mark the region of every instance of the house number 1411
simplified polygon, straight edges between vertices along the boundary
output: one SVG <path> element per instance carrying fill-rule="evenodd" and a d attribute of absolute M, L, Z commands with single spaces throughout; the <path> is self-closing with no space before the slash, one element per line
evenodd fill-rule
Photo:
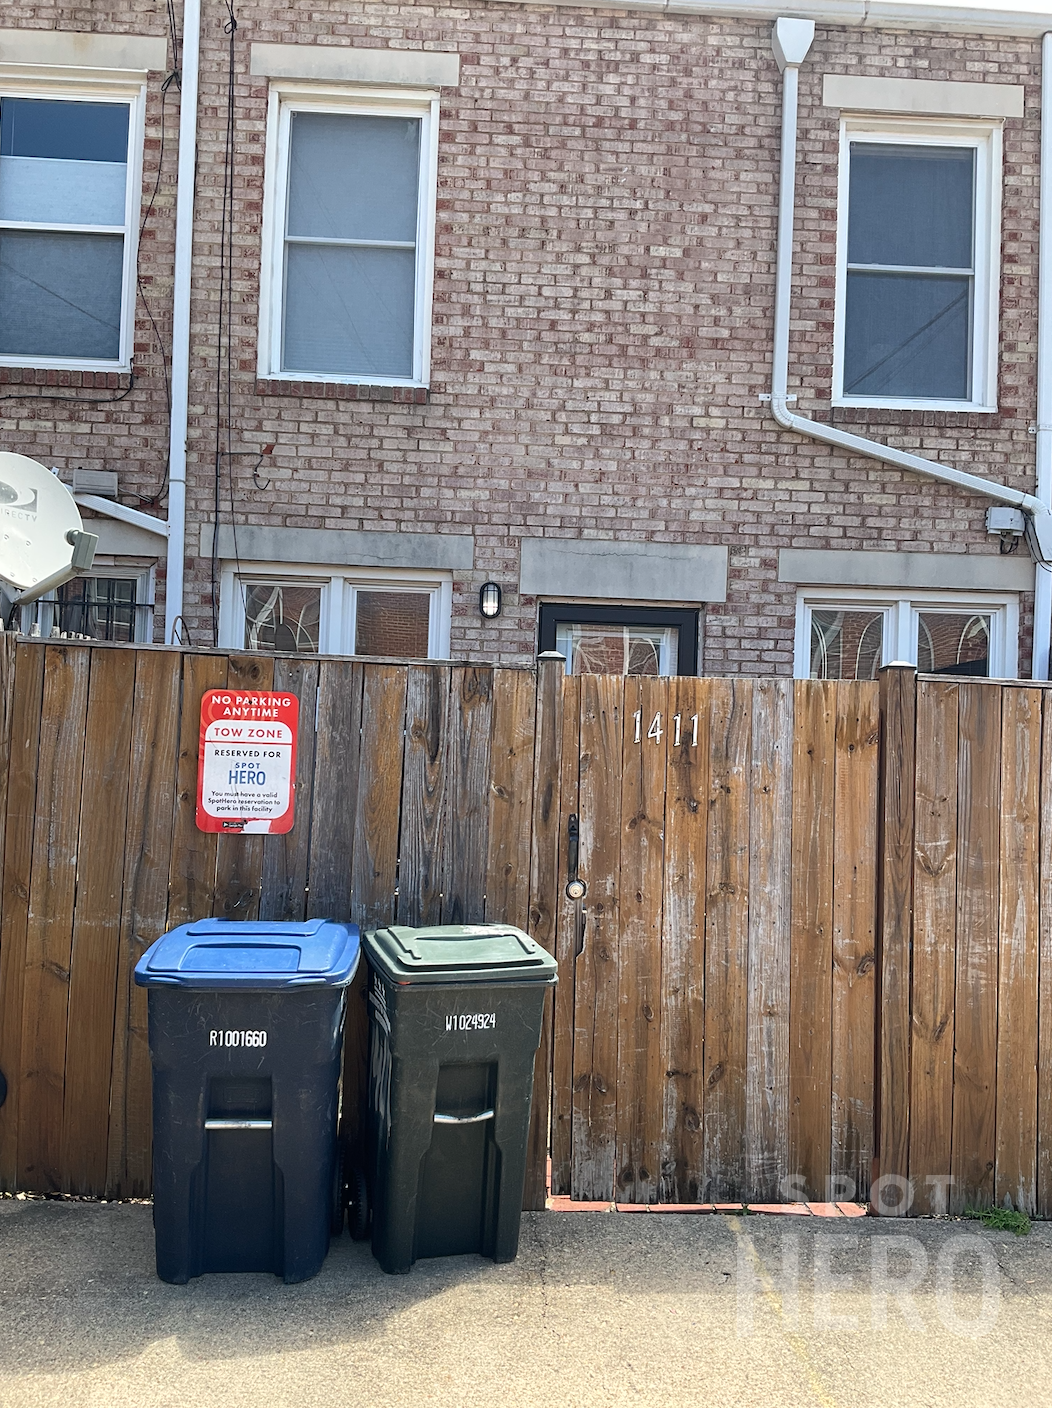
<path fill-rule="evenodd" d="M 665 731 L 662 726 L 662 716 L 659 711 L 654 717 L 647 732 L 646 737 L 660 743 Z M 673 716 L 673 747 L 679 747 L 682 741 L 682 733 L 683 715 L 678 713 Z M 698 714 L 693 714 L 688 721 L 691 735 L 690 744 L 696 748 L 698 739 Z M 642 709 L 634 711 L 635 731 L 634 741 L 638 744 L 642 742 Z"/>

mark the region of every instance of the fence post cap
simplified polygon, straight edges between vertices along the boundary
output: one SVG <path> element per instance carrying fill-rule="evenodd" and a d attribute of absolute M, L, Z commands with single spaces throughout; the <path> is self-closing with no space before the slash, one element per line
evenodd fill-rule
<path fill-rule="evenodd" d="M 542 661 L 560 661 L 564 663 L 566 658 L 561 652 L 554 650 L 541 652 L 537 658 Z"/>

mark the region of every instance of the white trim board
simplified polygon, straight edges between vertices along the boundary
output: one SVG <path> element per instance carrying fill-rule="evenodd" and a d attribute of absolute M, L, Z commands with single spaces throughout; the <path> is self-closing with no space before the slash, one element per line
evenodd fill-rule
<path fill-rule="evenodd" d="M 1020 85 L 1011 85 L 826 74 L 823 78 L 823 106 L 847 111 L 884 112 L 908 115 L 936 115 L 1001 119 L 1022 117 L 1024 112 L 1024 88 Z"/>
<path fill-rule="evenodd" d="M 250 72 L 254 75 L 276 78 L 375 85 L 410 86 L 428 88 L 459 85 L 460 54 L 440 51 L 419 51 L 313 44 L 269 44 L 253 43 L 251 47 Z"/>
<path fill-rule="evenodd" d="M 168 42 L 166 37 L 90 33 L 54 30 L 0 29 L 0 64 L 10 64 L 121 71 L 142 74 L 152 71 L 164 73 L 167 69 Z"/>

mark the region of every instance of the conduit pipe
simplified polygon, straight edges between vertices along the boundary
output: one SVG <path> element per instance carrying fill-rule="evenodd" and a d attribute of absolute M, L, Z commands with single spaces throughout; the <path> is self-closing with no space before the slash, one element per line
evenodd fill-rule
<path fill-rule="evenodd" d="M 1052 517 L 1047 496 L 1043 498 L 832 427 L 791 412 L 788 406 L 788 382 L 792 263 L 794 229 L 798 93 L 799 70 L 814 40 L 814 21 L 780 17 L 772 30 L 772 47 L 783 78 L 783 95 L 771 406 L 773 416 L 780 426 L 850 453 L 881 461 L 1021 509 L 1027 516 L 1027 539 L 1037 561 L 1052 562 Z M 1046 631 L 1044 646 L 1047 673 L 1048 636 Z M 1052 460 L 1048 477 L 1052 488 Z M 1052 375 L 1052 356 L 1047 367 Z M 1039 569 L 1039 579 L 1048 574 Z"/>
<path fill-rule="evenodd" d="M 182 48 L 173 299 L 173 325 L 168 507 L 168 537 L 165 596 L 165 644 L 176 644 L 176 633 L 183 611 L 186 513 L 186 447 L 188 419 L 190 343 L 190 310 L 194 213 L 200 35 L 200 0 L 184 0 Z"/>
<path fill-rule="evenodd" d="M 1039 213 L 1039 267 L 1036 458 L 1036 498 L 1052 510 L 1052 33 L 1045 33 L 1042 45 L 1041 129 Z M 1032 678 L 1044 680 L 1050 677 L 1050 643 L 1052 639 L 1052 570 L 1040 562 L 1036 570 L 1032 665 Z"/>

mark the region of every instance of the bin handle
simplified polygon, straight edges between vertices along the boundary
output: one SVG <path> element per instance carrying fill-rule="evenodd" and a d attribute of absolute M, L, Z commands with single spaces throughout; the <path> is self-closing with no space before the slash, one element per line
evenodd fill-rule
<path fill-rule="evenodd" d="M 434 1124 L 450 1124 L 459 1125 L 480 1123 L 494 1118 L 495 1113 L 494 1109 L 490 1108 L 478 1114 L 469 1116 L 458 1116 L 435 1112 L 434 1117 Z"/>
<path fill-rule="evenodd" d="M 272 1129 L 272 1121 L 268 1119 L 222 1118 L 205 1119 L 205 1130 L 251 1130 Z"/>

